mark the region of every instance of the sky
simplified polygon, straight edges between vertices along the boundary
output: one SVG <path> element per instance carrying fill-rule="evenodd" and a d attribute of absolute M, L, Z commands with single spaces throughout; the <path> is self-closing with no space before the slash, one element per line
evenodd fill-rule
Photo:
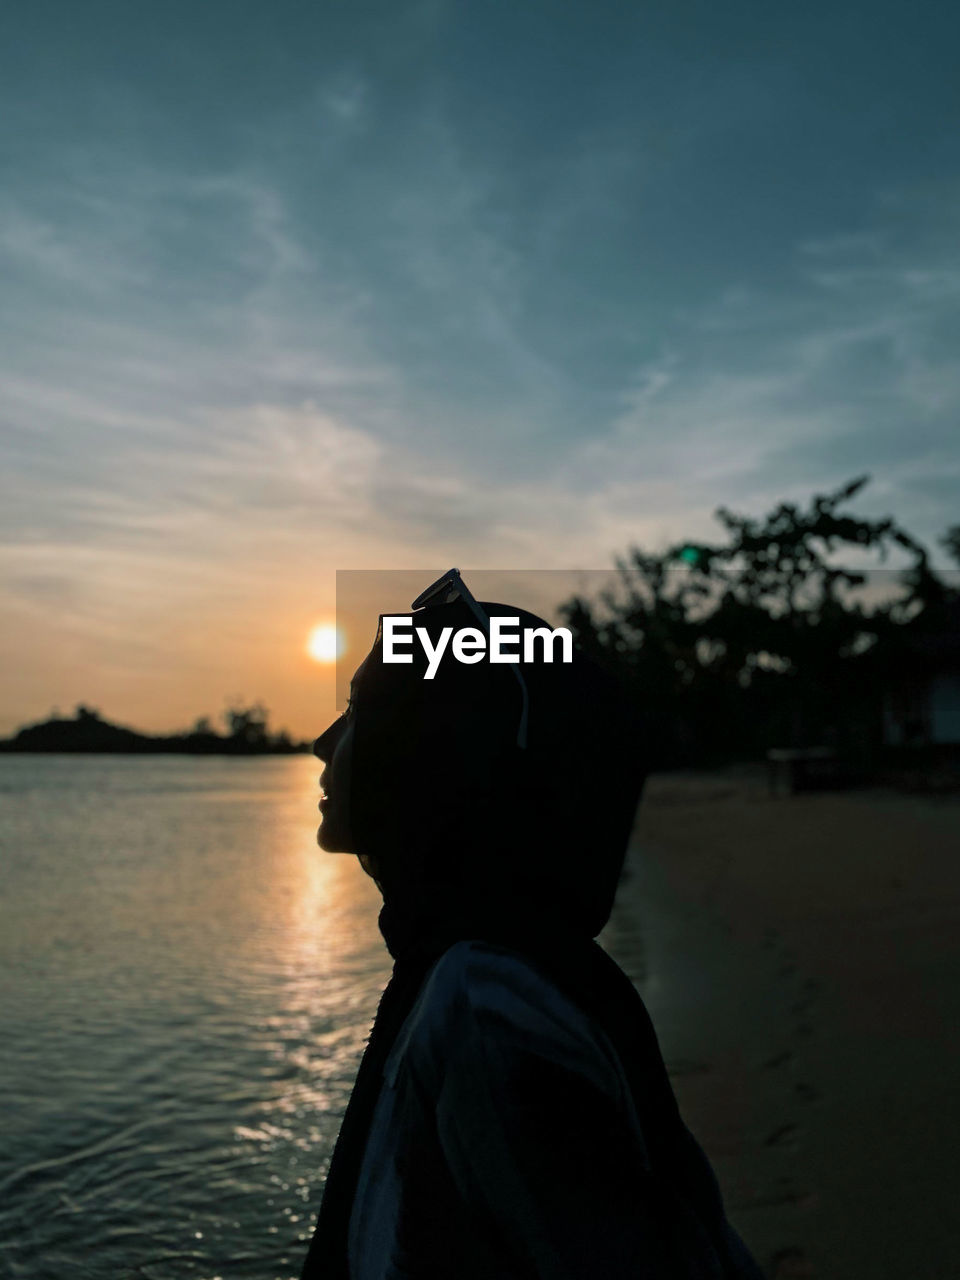
<path fill-rule="evenodd" d="M 266 702 L 273 722 L 307 737 L 324 727 L 333 677 L 304 652 L 310 627 L 333 616 L 336 569 L 600 569 L 633 543 L 649 549 L 718 532 L 711 513 L 721 504 L 754 515 L 868 472 L 873 480 L 855 506 L 864 516 L 894 515 L 947 563 L 935 540 L 960 518 L 960 79 L 956 73 L 960 10 L 932 3 L 517 3 L 434 0 L 356 3 L 17 0 L 3 8 L 0 53 L 0 733 L 86 701 L 109 718 L 150 730 L 174 730 L 238 697 Z"/>

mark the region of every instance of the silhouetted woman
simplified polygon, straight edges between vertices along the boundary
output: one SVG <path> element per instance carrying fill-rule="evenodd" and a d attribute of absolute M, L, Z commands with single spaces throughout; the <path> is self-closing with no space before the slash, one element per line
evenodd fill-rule
<path fill-rule="evenodd" d="M 383 893 L 380 928 L 396 964 L 380 1005 L 333 1156 L 303 1280 L 671 1280 L 760 1278 L 760 1272 L 726 1219 L 713 1170 L 681 1120 L 647 1011 L 630 981 L 594 940 L 609 917 L 645 772 L 641 739 L 612 678 L 579 654 L 569 663 L 541 661 L 466 665 L 448 653 L 431 681 L 417 643 L 409 665 L 385 663 L 382 632 L 353 679 L 348 710 L 315 742 L 315 753 L 325 761 L 320 842 L 326 850 L 354 852 Z M 474 600 L 453 570 L 414 602 L 413 621 L 436 639 L 442 628 L 484 627 L 493 614 L 517 617 L 521 628 L 548 625 L 521 609 Z"/>

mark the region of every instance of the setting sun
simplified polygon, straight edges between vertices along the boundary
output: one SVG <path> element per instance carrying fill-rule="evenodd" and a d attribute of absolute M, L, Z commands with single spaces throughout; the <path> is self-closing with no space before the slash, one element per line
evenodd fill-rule
<path fill-rule="evenodd" d="M 336 661 L 343 649 L 342 639 L 338 630 L 334 624 L 319 624 L 312 629 L 309 635 L 306 646 L 308 654 L 316 661 L 326 663 L 331 663 Z"/>

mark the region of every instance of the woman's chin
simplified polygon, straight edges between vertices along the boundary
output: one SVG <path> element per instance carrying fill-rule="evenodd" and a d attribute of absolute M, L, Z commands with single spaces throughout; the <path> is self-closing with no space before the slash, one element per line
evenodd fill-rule
<path fill-rule="evenodd" d="M 346 842 L 342 837 L 338 837 L 335 825 L 330 823 L 328 818 L 323 817 L 317 830 L 316 841 L 318 846 L 326 852 L 334 853 L 349 852 L 346 846 Z"/>

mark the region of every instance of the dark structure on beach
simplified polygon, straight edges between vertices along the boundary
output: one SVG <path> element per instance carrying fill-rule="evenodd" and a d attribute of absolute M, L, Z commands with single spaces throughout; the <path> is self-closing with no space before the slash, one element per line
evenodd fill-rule
<path fill-rule="evenodd" d="M 960 748 L 960 599 L 952 599 L 927 612 L 901 637 L 900 660 L 892 672 L 883 694 L 883 738 L 885 745 L 896 748 Z"/>

